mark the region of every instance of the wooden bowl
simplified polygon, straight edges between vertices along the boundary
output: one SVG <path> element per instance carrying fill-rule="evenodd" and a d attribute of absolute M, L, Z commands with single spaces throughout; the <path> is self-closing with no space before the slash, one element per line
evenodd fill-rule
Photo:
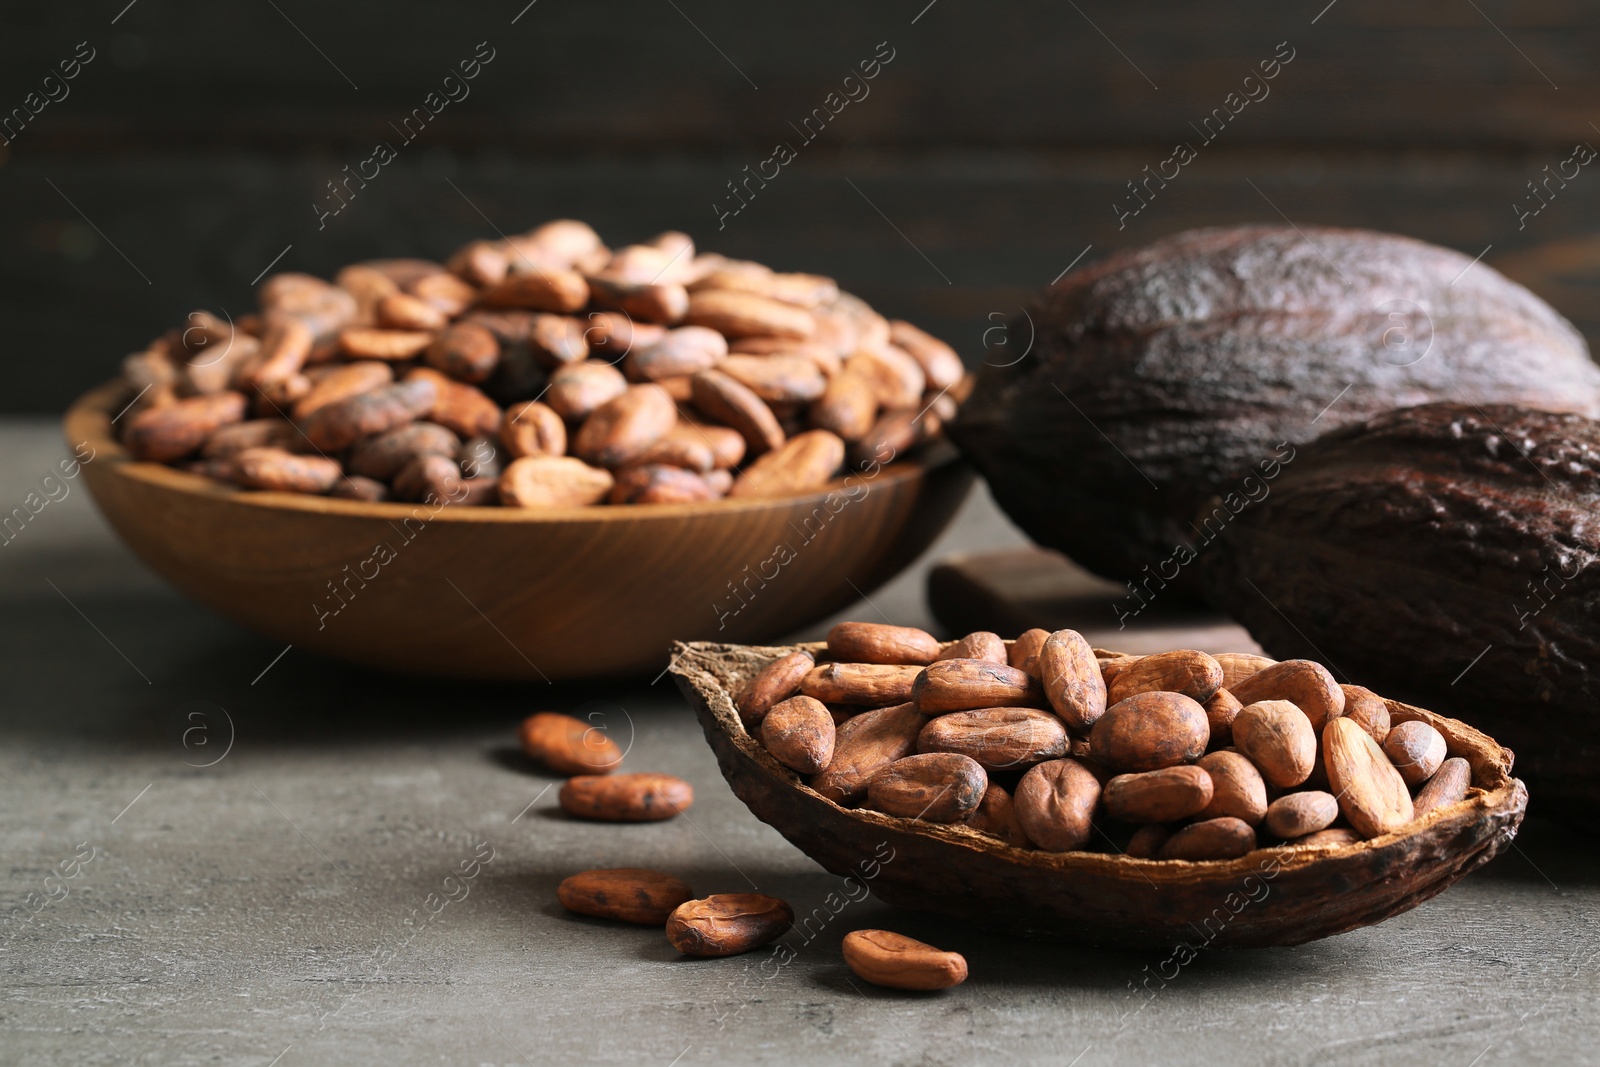
<path fill-rule="evenodd" d="M 696 642 L 675 646 L 672 671 L 697 713 L 725 778 L 749 809 L 833 874 L 863 879 L 875 869 L 869 884 L 875 895 L 895 906 L 950 916 L 1010 934 L 1127 948 L 1246 947 L 1299 944 L 1382 921 L 1437 894 L 1505 849 L 1521 824 L 1528 798 L 1523 784 L 1510 776 L 1512 754 L 1469 725 L 1403 704 L 1386 700 L 1394 723 L 1420 718 L 1442 731 L 1451 756 L 1464 756 L 1473 768 L 1469 796 L 1402 829 L 1358 844 L 1318 848 L 1263 848 L 1231 861 L 1141 860 L 1117 854 L 1023 850 L 975 830 L 842 807 L 811 789 L 746 732 L 731 696 L 775 657 L 802 648 L 820 654 L 825 644 L 765 648 Z"/>
<path fill-rule="evenodd" d="M 747 641 L 772 640 L 856 601 L 912 562 L 947 524 L 969 490 L 973 476 L 946 445 L 937 456 L 896 463 L 807 496 L 680 505 L 602 506 L 541 510 L 369 503 L 287 493 L 244 491 L 160 464 L 135 460 L 111 435 L 111 421 L 127 398 L 121 386 L 111 383 L 82 396 L 64 418 L 68 443 L 88 442 L 95 455 L 82 469 L 92 494 L 111 525 L 144 561 L 186 595 L 253 631 L 313 652 L 394 672 L 456 678 L 547 680 L 660 670 L 672 639 L 700 635 Z"/>

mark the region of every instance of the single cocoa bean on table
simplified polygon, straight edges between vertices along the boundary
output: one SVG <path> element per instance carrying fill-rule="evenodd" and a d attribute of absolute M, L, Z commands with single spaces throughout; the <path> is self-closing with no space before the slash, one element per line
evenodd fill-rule
<path fill-rule="evenodd" d="M 851 970 L 864 980 L 885 987 L 910 990 L 936 990 L 949 988 L 964 982 L 968 975 L 967 961 L 958 953 L 941 950 L 922 942 L 886 930 L 856 930 L 845 935 L 841 947 L 844 958 Z"/>
<path fill-rule="evenodd" d="M 605 776 L 583 775 L 572 777 L 561 787 L 557 798 L 564 811 L 577 817 L 604 821 L 633 822 L 659 821 L 671 818 L 693 805 L 693 789 L 687 782 L 669 775 L 653 773 L 636 773 Z"/>
<path fill-rule="evenodd" d="M 790 905 L 779 899 L 756 893 L 716 894 L 681 904 L 667 918 L 665 927 L 668 940 L 681 954 L 698 957 L 719 957 L 739 954 L 762 946 L 778 938 L 792 926 L 794 917 Z"/>
<path fill-rule="evenodd" d="M 586 871 L 567 877 L 557 887 L 557 898 L 564 907 L 576 913 L 644 925 L 663 926 L 677 906 L 695 898 L 692 889 L 680 879 L 660 871 L 640 868 L 612 868 Z"/>

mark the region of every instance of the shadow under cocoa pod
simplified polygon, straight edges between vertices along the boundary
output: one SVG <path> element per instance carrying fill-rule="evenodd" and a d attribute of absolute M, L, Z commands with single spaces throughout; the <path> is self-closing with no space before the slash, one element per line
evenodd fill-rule
<path fill-rule="evenodd" d="M 1382 921 L 1433 897 L 1507 848 L 1520 825 L 1528 802 L 1525 786 L 1511 775 L 1512 753 L 1464 723 L 1398 702 L 1387 701 L 1393 723 L 1421 719 L 1444 734 L 1450 755 L 1465 757 L 1473 770 L 1468 796 L 1386 835 L 1354 844 L 1328 847 L 1262 848 L 1236 859 L 1198 862 L 1136 859 L 1114 853 L 1023 850 L 964 826 L 938 824 L 838 806 L 779 763 L 744 729 L 732 696 L 770 661 L 801 647 L 823 658 L 825 644 L 778 647 L 679 642 L 673 647 L 673 675 L 697 713 L 724 777 L 751 811 L 833 874 L 862 876 L 867 865 L 872 892 L 889 905 L 952 917 L 1003 933 L 1122 948 L 1163 948 L 1180 941 L 1214 947 L 1288 946 L 1304 943 Z"/>

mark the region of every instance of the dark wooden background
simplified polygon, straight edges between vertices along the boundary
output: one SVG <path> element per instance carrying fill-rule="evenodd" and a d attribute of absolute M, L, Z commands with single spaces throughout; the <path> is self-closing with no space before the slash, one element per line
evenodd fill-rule
<path fill-rule="evenodd" d="M 1514 205 L 1580 141 L 1600 145 L 1600 7 L 1568 0 L 1314 0 L 1310 2 L 979 4 L 966 0 L 736 4 L 718 0 L 641 0 L 603 5 L 550 0 L 457 4 L 259 0 L 227 6 L 181 0 L 12 5 L 0 43 L 0 116 L 15 107 L 86 40 L 96 58 L 0 152 L 0 332 L 8 351 L 2 410 L 49 412 L 113 371 L 119 358 L 197 306 L 240 312 L 253 304 L 252 280 L 287 247 L 277 268 L 329 273 L 347 260 L 394 254 L 443 255 L 463 240 L 566 215 L 590 220 L 612 244 L 684 228 L 711 249 L 832 275 L 886 311 L 919 319 L 975 357 L 991 329 L 1072 262 L 1198 224 L 1279 219 L 1391 229 L 1456 247 L 1531 285 L 1600 342 L 1600 167 L 1587 167 L 1520 229 Z M 495 52 L 464 101 L 450 104 L 322 231 L 312 208 L 327 182 L 358 161 L 442 80 L 483 41 Z M 1142 169 L 1167 157 L 1286 40 L 1295 59 L 1122 230 L 1113 207 Z M 801 146 L 792 128 L 886 41 L 895 58 L 813 143 Z M 781 139 L 797 143 L 798 157 L 719 233 L 713 204 Z"/>

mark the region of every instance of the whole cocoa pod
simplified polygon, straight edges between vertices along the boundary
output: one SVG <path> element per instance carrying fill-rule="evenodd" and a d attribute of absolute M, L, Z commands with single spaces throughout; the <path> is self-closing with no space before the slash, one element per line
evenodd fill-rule
<path fill-rule="evenodd" d="M 1034 539 L 1105 575 L 1192 594 L 1196 506 L 1214 494 L 1257 499 L 1283 469 L 1297 469 L 1294 447 L 1329 429 L 1360 421 L 1387 408 L 1449 398 L 1474 403 L 1509 401 L 1549 410 L 1600 414 L 1600 374 L 1572 326 L 1527 290 L 1463 254 L 1410 239 L 1367 231 L 1269 225 L 1196 230 L 1178 234 L 1078 270 L 1055 282 L 1008 332 L 1009 352 L 1032 346 L 1024 357 L 991 355 L 949 432 L 985 476 L 1002 508 Z"/>
<path fill-rule="evenodd" d="M 1600 421 L 1500 405 L 1433 404 L 1385 413 L 1360 426 L 1339 430 L 1305 448 L 1262 503 L 1243 512 L 1199 561 L 1208 592 L 1274 656 L 1319 659 L 1377 692 L 1468 720 L 1513 751 L 1540 811 L 1580 819 L 1600 807 L 1600 627 L 1594 616 L 1600 582 Z"/>

